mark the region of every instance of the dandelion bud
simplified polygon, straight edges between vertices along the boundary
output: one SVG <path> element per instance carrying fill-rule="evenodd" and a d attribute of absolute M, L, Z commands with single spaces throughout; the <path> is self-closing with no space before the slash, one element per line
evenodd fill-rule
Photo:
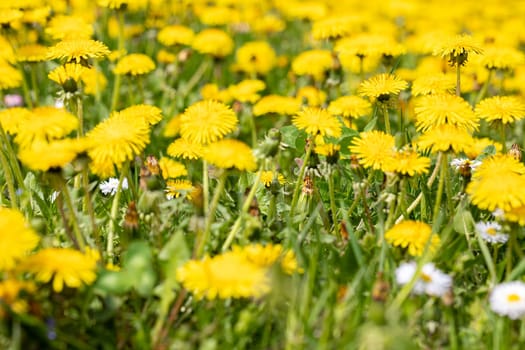
<path fill-rule="evenodd" d="M 515 143 L 513 143 L 508 153 L 510 155 L 514 158 L 519 161 L 521 161 L 522 157 L 522 152 L 519 145 Z"/>

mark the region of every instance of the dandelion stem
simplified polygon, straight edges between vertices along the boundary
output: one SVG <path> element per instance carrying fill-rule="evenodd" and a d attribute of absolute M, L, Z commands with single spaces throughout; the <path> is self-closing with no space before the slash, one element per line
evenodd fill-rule
<path fill-rule="evenodd" d="M 211 226 L 214 220 L 215 214 L 219 201 L 220 197 L 224 190 L 227 176 L 227 171 L 225 171 L 219 176 L 219 181 L 215 189 L 211 204 L 206 219 L 205 229 L 203 234 L 199 236 L 196 243 L 196 247 L 194 257 L 199 258 L 201 257 L 205 247 L 207 241 L 208 241 L 211 229 Z"/>
<path fill-rule="evenodd" d="M 208 213 L 209 201 L 209 179 L 208 166 L 207 161 L 203 159 L 202 163 L 203 169 L 203 180 L 202 178 L 203 186 L 203 216 L 205 216 L 205 218 Z"/>
<path fill-rule="evenodd" d="M 488 248 L 485 242 L 482 238 L 480 234 L 476 231 L 476 237 L 486 264 L 490 275 L 490 287 L 494 286 L 497 282 L 497 275 L 494 263 L 492 259 Z"/>
<path fill-rule="evenodd" d="M 26 188 L 18 160 L 14 151 L 11 145 L 11 143 L 7 135 L 0 124 L 0 136 L 3 143 L 6 147 L 6 151 L 9 162 L 11 166 L 11 169 L 15 178 L 18 183 L 18 187 L 22 189 L 25 193 Z"/>
<path fill-rule="evenodd" d="M 12 176 L 10 167 L 6 157 L 3 151 L 3 150 L 0 149 L 0 162 L 4 171 L 4 176 L 7 185 L 10 198 L 10 202 L 11 206 L 14 210 L 18 208 L 16 194 L 13 177 Z"/>
<path fill-rule="evenodd" d="M 289 223 L 292 223 L 295 209 L 299 195 L 300 190 L 302 186 L 303 179 L 312 150 L 313 146 L 311 141 L 307 139 L 307 150 L 302 163 L 297 181 L 294 190 L 291 204 L 290 209 L 290 213 L 289 215 L 290 219 Z"/>
<path fill-rule="evenodd" d="M 460 81 L 461 77 L 460 70 L 461 65 L 458 63 L 460 62 L 456 62 L 456 95 L 459 96 L 461 95 Z"/>
<path fill-rule="evenodd" d="M 334 184 L 334 172 L 332 168 L 331 170 L 328 179 L 329 194 L 330 200 L 330 204 L 332 217 L 333 231 L 334 234 L 337 234 L 338 221 L 337 220 L 337 209 L 335 201 Z"/>
<path fill-rule="evenodd" d="M 240 229 L 245 213 L 247 213 L 250 207 L 252 201 L 255 195 L 256 190 L 260 182 L 262 171 L 262 167 L 258 172 L 254 181 L 252 187 L 245 200 L 241 209 L 241 211 L 227 237 L 222 247 L 221 251 L 226 251 L 229 247 Z"/>
<path fill-rule="evenodd" d="M 440 211 L 441 204 L 446 177 L 446 171 L 447 173 L 446 165 L 447 167 L 446 161 L 447 157 L 442 157 L 441 160 L 440 164 L 441 172 L 439 180 L 438 186 L 433 213 L 433 222 L 436 222 L 438 216 Z"/>
<path fill-rule="evenodd" d="M 112 205 L 111 210 L 108 230 L 107 239 L 107 263 L 113 263 L 114 251 L 114 239 L 117 221 L 117 218 L 119 203 L 122 191 L 122 186 L 123 182 L 127 175 L 129 168 L 129 162 L 126 162 L 123 166 L 120 174 L 119 181 L 116 192 L 114 196 Z"/>
<path fill-rule="evenodd" d="M 502 147 L 502 151 L 504 154 L 507 150 L 506 145 L 506 127 L 504 123 L 502 122 L 500 122 L 500 131 Z"/>
<path fill-rule="evenodd" d="M 22 89 L 24 97 L 25 101 L 26 99 L 26 105 L 30 108 L 28 109 L 33 109 L 33 103 L 32 99 L 28 85 L 23 66 L 19 63 L 17 65 L 22 77 Z"/>
<path fill-rule="evenodd" d="M 387 134 L 391 134 L 390 120 L 388 108 L 386 104 L 387 103 L 383 103 L 383 111 L 384 115 L 385 131 Z"/>
<path fill-rule="evenodd" d="M 30 72 L 31 86 L 33 94 L 35 98 L 35 105 L 38 105 L 38 98 L 39 94 L 38 89 L 37 79 L 36 77 L 37 63 L 33 63 L 30 67 Z"/>
<path fill-rule="evenodd" d="M 79 249 L 84 252 L 85 246 L 85 241 L 83 235 L 81 234 L 74 206 L 72 201 L 70 192 L 66 181 L 62 178 L 62 195 L 64 198 L 67 207 L 69 211 L 69 220 L 71 223 Z"/>
<path fill-rule="evenodd" d="M 489 69 L 487 78 L 479 92 L 477 96 L 476 97 L 474 105 L 476 105 L 483 99 L 487 92 L 491 82 L 493 74 L 493 69 Z"/>

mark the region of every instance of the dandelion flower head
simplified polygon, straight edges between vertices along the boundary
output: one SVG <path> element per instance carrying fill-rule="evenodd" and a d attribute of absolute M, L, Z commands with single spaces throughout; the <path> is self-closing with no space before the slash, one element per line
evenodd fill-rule
<path fill-rule="evenodd" d="M 440 243 L 440 239 L 437 234 L 433 234 L 430 225 L 420 221 L 405 220 L 397 224 L 385 233 L 385 237 L 386 241 L 395 246 L 398 246 L 404 248 L 408 248 L 408 253 L 413 256 L 420 256 L 422 255 L 430 238 L 429 251 L 435 251 Z"/>

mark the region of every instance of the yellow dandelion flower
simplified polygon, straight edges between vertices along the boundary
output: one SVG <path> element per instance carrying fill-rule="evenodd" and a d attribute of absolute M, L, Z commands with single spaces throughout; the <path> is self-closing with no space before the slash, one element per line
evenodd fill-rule
<path fill-rule="evenodd" d="M 383 73 L 375 76 L 361 83 L 359 87 L 359 91 L 360 95 L 375 99 L 381 102 L 388 100 L 391 95 L 396 95 L 403 90 L 407 88 L 408 84 L 406 81 L 401 79 L 394 75 L 390 74 Z"/>
<path fill-rule="evenodd" d="M 297 128 L 305 130 L 307 134 L 314 136 L 317 135 L 337 137 L 341 136 L 342 128 L 341 124 L 337 118 L 324 109 L 311 107 L 307 107 L 300 111 L 293 117 L 292 122 Z"/>
<path fill-rule="evenodd" d="M 59 59 L 64 60 L 67 62 L 74 62 L 87 65 L 85 63 L 91 58 L 102 58 L 110 54 L 110 52 L 106 45 L 99 41 L 84 39 L 73 39 L 69 40 L 63 40 L 49 48 L 47 59 Z"/>
<path fill-rule="evenodd" d="M 170 119 L 166 124 L 164 128 L 163 135 L 163 136 L 168 138 L 171 137 L 175 137 L 179 135 L 180 131 L 180 125 L 181 121 L 180 114 L 178 114 Z"/>
<path fill-rule="evenodd" d="M 277 57 L 273 48 L 265 41 L 258 41 L 254 42 L 250 42 L 246 43 L 237 50 L 236 55 L 236 66 L 238 70 L 251 74 L 258 74 L 265 75 L 277 64 Z"/>
<path fill-rule="evenodd" d="M 182 137 L 194 143 L 207 144 L 219 140 L 229 133 L 235 130 L 238 124 L 238 119 L 234 112 L 227 106 L 220 102 L 209 100 L 203 100 L 195 103 L 188 107 L 181 116 L 181 127 L 180 132 Z"/>
<path fill-rule="evenodd" d="M 162 110 L 155 106 L 143 104 L 135 105 L 126 108 L 118 112 L 127 118 L 132 119 L 142 119 L 150 125 L 154 125 L 162 120 Z"/>
<path fill-rule="evenodd" d="M 52 8 L 50 6 L 46 6 L 42 4 L 35 4 L 35 8 L 25 8 L 24 13 L 21 21 L 25 24 L 30 24 L 34 25 L 36 24 L 40 26 L 45 27 L 52 12 Z"/>
<path fill-rule="evenodd" d="M 275 5 L 280 12 L 288 18 L 291 19 L 317 20 L 326 17 L 328 11 L 327 4 L 322 2 L 314 1 L 308 1 L 292 0 L 290 1 L 275 3 Z"/>
<path fill-rule="evenodd" d="M 190 260 L 176 270 L 176 278 L 186 289 L 190 291 L 199 299 L 203 298 L 212 299 L 219 298 L 224 299 L 231 298 L 260 297 L 267 293 L 270 289 L 269 282 L 267 275 L 267 268 L 259 266 L 247 260 L 245 256 L 242 252 L 235 252 L 229 251 L 211 258 L 207 257 L 201 260 Z"/>
<path fill-rule="evenodd" d="M 274 264 L 279 263 L 286 274 L 292 274 L 301 270 L 298 265 L 294 252 L 291 250 L 284 250 L 281 244 L 252 244 L 243 247 L 235 246 L 232 248 L 233 252 L 240 254 L 244 254 L 247 260 L 260 267 L 268 268 L 273 266 Z"/>
<path fill-rule="evenodd" d="M 44 107 L 38 107 L 33 109 L 29 117 L 23 127 L 20 127 L 14 141 L 23 148 L 28 147 L 33 141 L 49 141 L 62 138 L 78 128 L 78 119 L 64 109 L 63 109 L 46 106 Z"/>
<path fill-rule="evenodd" d="M 455 35 L 457 36 L 449 37 L 435 46 L 433 54 L 437 56 L 441 56 L 443 58 L 447 58 L 453 66 L 459 65 L 463 65 L 467 62 L 469 54 L 481 54 L 483 51 L 477 42 L 469 35 Z"/>
<path fill-rule="evenodd" d="M 22 46 L 18 48 L 16 55 L 19 62 L 41 62 L 46 60 L 47 56 L 47 47 L 39 44 L 28 44 Z"/>
<path fill-rule="evenodd" d="M 278 183 L 282 185 L 285 183 L 285 179 L 283 175 L 282 174 L 271 171 L 263 171 L 261 174 L 260 182 L 267 188 L 269 188 L 274 180 L 275 179 Z"/>
<path fill-rule="evenodd" d="M 234 47 L 234 43 L 231 37 L 225 32 L 219 29 L 205 29 L 196 35 L 193 41 L 192 46 L 194 49 L 202 54 L 207 54 L 215 57 L 220 58 L 224 57 L 228 55 L 232 52 Z"/>
<path fill-rule="evenodd" d="M 27 148 L 22 148 L 17 155 L 21 162 L 29 168 L 33 170 L 47 171 L 53 168 L 61 168 L 75 159 L 80 154 L 86 151 L 90 144 L 84 139 L 64 139 L 50 142 L 40 141 L 35 141 Z"/>
<path fill-rule="evenodd" d="M 258 93 L 266 88 L 266 85 L 262 80 L 248 79 L 242 81 L 237 84 L 229 86 L 228 91 L 229 95 L 235 100 L 241 102 L 245 102 L 254 103 L 261 98 Z"/>
<path fill-rule="evenodd" d="M 347 118 L 357 118 L 368 115 L 370 114 L 372 110 L 370 102 L 360 97 L 356 96 L 342 96 L 331 102 L 328 107 L 328 112 L 335 116 L 341 116 Z"/>
<path fill-rule="evenodd" d="M 8 307 L 12 311 L 19 314 L 27 312 L 28 306 L 28 302 L 22 298 L 29 293 L 33 293 L 36 291 L 36 287 L 33 282 L 29 281 L 21 281 L 10 278 L 0 282 L 0 304 L 2 304 L 2 307 Z M 0 316 L 4 316 L 2 312 L 0 312 Z"/>
<path fill-rule="evenodd" d="M 423 174 L 429 173 L 428 172 L 430 164 L 430 158 L 420 156 L 415 150 L 408 148 L 402 150 L 396 151 L 393 157 L 393 161 L 390 165 L 390 167 L 387 171 L 396 173 L 400 175 L 411 176 Z"/>
<path fill-rule="evenodd" d="M 267 114 L 273 113 L 281 115 L 292 115 L 297 113 L 301 108 L 301 104 L 300 100 L 294 97 L 283 96 L 277 95 L 268 95 L 263 97 L 254 105 L 252 109 L 254 116 L 261 116 Z"/>
<path fill-rule="evenodd" d="M 388 170 L 391 168 L 395 153 L 395 140 L 393 136 L 380 131 L 373 130 L 375 131 L 364 132 L 360 133 L 359 137 L 355 137 L 348 149 L 357 157 L 358 162 L 366 168 L 371 168 L 379 170 Z"/>
<path fill-rule="evenodd" d="M 107 80 L 104 74 L 100 71 L 93 67 L 83 69 L 83 72 L 81 76 L 81 80 L 83 84 L 84 88 L 84 93 L 92 95 L 100 94 L 104 90 L 107 85 Z"/>
<path fill-rule="evenodd" d="M 82 17 L 73 15 L 72 16 L 66 15 L 58 15 L 51 18 L 45 29 L 45 33 L 50 36 L 52 40 L 77 39 L 89 39 L 94 33 L 93 26 Z"/>
<path fill-rule="evenodd" d="M 226 6 L 205 6 L 196 8 L 196 13 L 200 21 L 204 24 L 210 26 L 219 26 L 231 24 L 239 23 L 241 17 L 241 13 L 237 9 Z"/>
<path fill-rule="evenodd" d="M 239 170 L 254 171 L 257 167 L 256 160 L 251 148 L 243 142 L 232 139 L 224 139 L 210 144 L 205 147 L 203 151 L 203 157 L 207 162 L 220 168 L 227 169 L 235 168 Z"/>
<path fill-rule="evenodd" d="M 417 130 L 426 131 L 444 124 L 453 125 L 461 129 L 468 131 L 473 131 L 478 129 L 479 125 L 479 118 L 473 111 L 469 103 L 459 96 L 447 94 L 439 94 L 437 95 L 429 95 L 420 97 L 417 101 L 414 108 L 416 116 L 416 126 Z"/>
<path fill-rule="evenodd" d="M 15 63 L 16 61 L 16 55 L 8 39 L 1 35 L 0 36 L 0 47 L 2 47 L 2 50 L 0 50 L 0 61 L 3 65 L 7 62 L 11 63 Z"/>
<path fill-rule="evenodd" d="M 4 90 L 14 88 L 21 86 L 22 80 L 22 76 L 19 70 L 16 69 L 7 63 L 0 61 L 0 90 Z"/>
<path fill-rule="evenodd" d="M 171 64 L 177 62 L 177 56 L 174 54 L 166 50 L 162 49 L 158 51 L 156 58 L 158 63 Z"/>
<path fill-rule="evenodd" d="M 491 175 L 489 171 L 483 171 L 484 177 L 477 174 L 479 168 L 474 172 L 472 180 L 468 185 L 465 192 L 470 196 L 471 202 L 479 208 L 493 211 L 497 208 L 507 211 L 525 205 L 525 176 L 511 171 L 504 171 L 490 167 L 495 170 Z"/>
<path fill-rule="evenodd" d="M 501 152 L 503 148 L 501 144 L 489 138 L 478 138 L 472 137 L 471 142 L 463 151 L 468 158 L 472 160 L 478 158 L 483 152 L 487 147 L 492 146 L 495 148 L 496 152 Z"/>
<path fill-rule="evenodd" d="M 0 236 L 0 245 L 3 250 L 0 259 L 0 271 L 10 270 L 16 266 L 19 259 L 23 258 L 37 246 L 40 240 L 39 236 L 37 235 L 25 220 L 24 216 L 19 211 L 3 207 L 0 207 L 0 232 L 3 232 Z"/>
<path fill-rule="evenodd" d="M 125 56 L 121 58 L 115 67 L 113 72 L 118 75 L 129 75 L 134 76 L 143 75 L 149 73 L 155 69 L 155 64 L 153 60 L 148 56 L 144 54 L 130 54 Z"/>
<path fill-rule="evenodd" d="M 292 71 L 297 75 L 308 75 L 312 76 L 315 80 L 322 80 L 326 72 L 330 70 L 334 65 L 334 60 L 332 56 L 332 52 L 325 50 L 315 49 L 317 50 L 311 50 L 300 53 L 292 62 Z"/>
<path fill-rule="evenodd" d="M 521 205 L 523 206 L 518 206 L 510 209 L 507 211 L 505 211 L 503 216 L 505 220 L 505 221 L 518 223 L 521 226 L 525 226 L 525 205 Z"/>
<path fill-rule="evenodd" d="M 338 40 L 335 45 L 334 50 L 341 58 L 344 56 L 348 57 L 349 56 L 364 58 L 386 56 L 398 56 L 405 53 L 406 49 L 393 38 L 389 35 L 366 33 L 362 34 L 359 34 Z"/>
<path fill-rule="evenodd" d="M 188 159 L 192 160 L 201 158 L 203 154 L 203 146 L 199 143 L 195 143 L 183 138 L 179 138 L 174 141 L 168 146 L 167 150 L 167 154 L 173 157 L 178 158 Z"/>
<path fill-rule="evenodd" d="M 78 87 L 77 85 L 81 78 L 87 68 L 80 64 L 74 63 L 67 63 L 63 65 L 56 68 L 48 74 L 48 78 L 53 81 L 62 86 L 66 92 L 73 92 L 77 91 Z"/>
<path fill-rule="evenodd" d="M 503 70 L 512 70 L 521 65 L 525 64 L 525 55 L 520 51 L 512 47 L 503 47 L 492 46 L 484 48 L 483 55 L 479 56 L 479 61 L 481 65 L 490 70 L 498 69 Z"/>
<path fill-rule="evenodd" d="M 494 97 L 483 99 L 476 107 L 475 112 L 477 116 L 490 122 L 495 121 L 499 121 L 504 124 L 508 124 L 525 117 L 525 104 L 520 97 L 513 96 L 494 96 Z"/>
<path fill-rule="evenodd" d="M 230 93 L 229 89 L 223 89 L 221 90 L 217 84 L 210 83 L 204 85 L 201 89 L 200 94 L 204 100 L 214 100 L 219 101 L 223 103 L 229 103 L 232 101 L 232 97 Z"/>
<path fill-rule="evenodd" d="M 168 199 L 178 198 L 181 195 L 185 195 L 188 199 L 191 195 L 191 193 L 194 189 L 191 181 L 183 179 L 179 179 L 173 180 L 172 178 L 171 180 L 167 180 L 165 192 Z"/>
<path fill-rule="evenodd" d="M 408 248 L 408 253 L 413 256 L 420 256 L 422 255 L 430 238 L 429 249 L 434 253 L 440 244 L 440 237 L 436 234 L 432 234 L 431 226 L 423 222 L 407 220 L 408 221 L 403 221 L 397 224 L 385 233 L 385 237 L 386 241 L 395 246 L 399 246 L 403 248 Z"/>
<path fill-rule="evenodd" d="M 20 107 L 13 107 L 15 108 L 10 108 L 0 111 L 0 125 L 5 132 L 12 135 L 17 134 L 20 128 L 23 128 L 27 121 L 31 119 L 32 113 L 28 109 Z"/>
<path fill-rule="evenodd" d="M 165 27 L 160 30 L 157 36 L 157 40 L 162 44 L 166 46 L 183 45 L 191 45 L 194 38 L 195 34 L 191 28 L 181 25 L 170 25 Z"/>
<path fill-rule="evenodd" d="M 324 91 L 313 86 L 304 86 L 297 90 L 296 98 L 303 103 L 311 107 L 318 107 L 324 104 L 327 98 L 327 96 Z"/>
<path fill-rule="evenodd" d="M 475 173 L 474 171 L 473 178 L 476 179 L 486 177 L 498 177 L 500 173 L 504 174 L 511 173 L 518 175 L 525 175 L 525 165 L 510 155 L 506 154 L 498 154 L 490 156 L 484 159 L 480 166 L 477 167 Z"/>
<path fill-rule="evenodd" d="M 454 92 L 456 84 L 456 79 L 453 75 L 449 75 L 441 73 L 436 73 L 434 74 L 427 74 L 417 77 L 413 82 L 411 90 L 414 96 L 439 94 L 443 94 L 450 93 Z"/>
<path fill-rule="evenodd" d="M 64 285 L 71 288 L 78 288 L 85 284 L 89 285 L 95 281 L 96 277 L 96 265 L 97 261 L 91 256 L 73 249 L 63 248 L 46 248 L 27 258 L 21 265 L 20 269 L 35 274 L 35 280 L 46 283 L 53 279 L 52 285 L 55 292 L 62 292 Z"/>
<path fill-rule="evenodd" d="M 473 143 L 471 134 L 465 130 L 449 124 L 444 124 L 431 129 L 424 133 L 418 138 L 417 143 L 418 147 L 423 150 L 430 150 L 432 153 L 453 151 L 455 153 L 460 153 L 469 147 Z"/>
<path fill-rule="evenodd" d="M 348 15 L 333 15 L 326 18 L 320 19 L 314 22 L 312 26 L 312 35 L 314 39 L 319 40 L 332 39 L 336 39 L 341 37 L 348 36 L 352 31 L 356 29 L 357 25 L 356 17 Z"/>
<path fill-rule="evenodd" d="M 93 172 L 102 177 L 109 177 L 114 175 L 114 167 L 120 168 L 125 162 L 133 159 L 133 157 L 143 151 L 146 146 L 150 141 L 150 130 L 149 126 L 145 120 L 141 118 L 131 118 L 125 114 L 114 112 L 110 117 L 100 123 L 85 136 L 94 144 L 87 153 L 92 160 L 90 166 Z"/>
<path fill-rule="evenodd" d="M 254 19 L 253 23 L 250 23 L 253 30 L 256 33 L 266 34 L 282 32 L 286 27 L 286 23 L 280 18 L 274 15 L 270 14 L 265 15 Z"/>
<path fill-rule="evenodd" d="M 23 12 L 17 9 L 13 8 L 6 7 L 0 9 L 0 25 L 4 28 L 9 28 L 14 26 L 18 23 L 19 23 L 23 16 Z"/>
<path fill-rule="evenodd" d="M 172 179 L 188 175 L 186 167 L 181 163 L 166 157 L 162 157 L 158 162 L 161 172 L 163 179 Z"/>

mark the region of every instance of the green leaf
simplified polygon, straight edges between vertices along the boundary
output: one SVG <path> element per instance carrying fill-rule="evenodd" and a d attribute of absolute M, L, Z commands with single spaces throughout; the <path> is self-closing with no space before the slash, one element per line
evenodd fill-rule
<path fill-rule="evenodd" d="M 364 127 L 364 131 L 367 132 L 372 130 L 375 129 L 377 122 L 378 118 L 376 117 L 375 117 Z"/>
<path fill-rule="evenodd" d="M 184 233 L 180 230 L 171 236 L 171 237 L 161 250 L 159 254 L 159 259 L 162 263 L 164 271 L 168 279 L 173 278 L 174 280 L 175 271 L 177 268 L 190 258 L 191 253 L 188 247 L 184 237 Z"/>

